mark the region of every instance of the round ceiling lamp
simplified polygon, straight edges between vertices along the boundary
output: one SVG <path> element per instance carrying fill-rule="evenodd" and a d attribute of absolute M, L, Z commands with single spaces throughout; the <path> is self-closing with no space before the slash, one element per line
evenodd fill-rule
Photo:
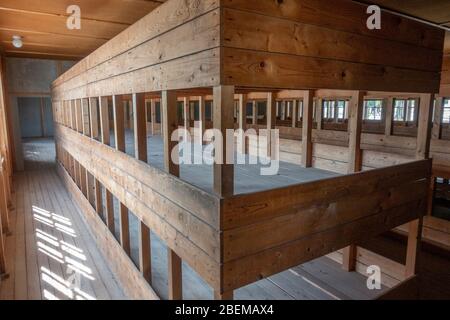
<path fill-rule="evenodd" d="M 17 48 L 21 48 L 23 45 L 22 37 L 17 35 L 15 35 L 11 38 L 13 38 L 12 42 L 13 46 Z"/>

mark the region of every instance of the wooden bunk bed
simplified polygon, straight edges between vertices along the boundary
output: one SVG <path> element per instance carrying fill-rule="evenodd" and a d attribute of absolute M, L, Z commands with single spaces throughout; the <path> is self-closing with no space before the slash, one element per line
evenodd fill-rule
<path fill-rule="evenodd" d="M 169 247 L 169 299 L 182 299 L 181 261 L 185 262 L 211 286 L 217 299 L 231 299 L 235 289 L 342 248 L 350 265 L 355 244 L 404 224 L 410 223 L 405 272 L 408 288 L 415 280 L 417 251 L 419 247 L 423 216 L 427 213 L 432 164 L 429 158 L 433 94 L 438 92 L 444 32 L 385 12 L 382 30 L 368 30 L 366 7 L 349 1 L 305 0 L 216 0 L 194 1 L 170 0 L 88 56 L 55 81 L 52 88 L 58 167 L 60 175 L 83 210 L 84 217 L 128 295 L 135 298 L 159 298 L 151 286 L 149 238 L 150 229 Z M 247 120 L 242 117 L 235 122 L 234 103 L 238 101 L 241 116 L 247 101 L 253 95 L 267 100 L 265 129 L 275 129 L 276 100 L 291 95 L 303 102 L 301 137 L 298 143 L 298 163 L 305 167 L 335 165 L 336 161 L 319 157 L 317 153 L 321 140 L 337 140 L 336 145 L 345 149 L 345 160 L 338 164 L 346 175 L 247 194 L 234 194 L 234 165 L 214 164 L 211 193 L 180 179 L 180 167 L 171 160 L 170 153 L 175 143 L 168 138 L 180 125 L 177 102 L 200 97 L 200 113 L 204 114 L 204 97 L 209 95 L 213 101 L 212 127 L 221 131 L 237 127 L 245 129 Z M 406 146 L 412 161 L 362 172 L 368 153 L 404 144 L 395 136 L 380 137 L 362 133 L 362 113 L 365 95 L 389 97 L 406 93 L 419 97 L 421 104 L 416 139 Z M 313 121 L 314 98 L 344 96 L 349 98 L 348 132 L 322 130 L 318 117 Z M 164 171 L 148 164 L 147 127 L 145 105 L 150 98 L 161 101 L 162 134 L 164 141 Z M 133 102 L 134 158 L 126 154 L 123 102 L 125 96 Z M 130 257 L 128 210 L 139 219 L 139 267 L 135 266 Z M 120 242 L 114 238 L 113 196 L 120 201 Z M 110 129 L 115 135 L 111 145 Z"/>

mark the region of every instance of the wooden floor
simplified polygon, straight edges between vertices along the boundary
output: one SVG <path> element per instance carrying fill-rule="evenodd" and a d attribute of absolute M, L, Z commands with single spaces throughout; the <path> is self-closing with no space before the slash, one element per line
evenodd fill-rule
<path fill-rule="evenodd" d="M 6 239 L 6 244 L 9 278 L 0 283 L 0 299 L 126 299 L 124 295 L 81 219 L 77 207 L 71 200 L 55 172 L 55 151 L 51 140 L 24 141 L 25 165 L 25 172 L 17 174 L 14 179 L 16 205 L 14 211 L 10 214 L 11 222 L 11 233 Z"/>
<path fill-rule="evenodd" d="M 26 172 L 15 175 L 15 187 L 16 209 L 11 215 L 12 235 L 7 238 L 7 246 L 10 274 L 10 278 L 0 284 L 0 299 L 117 299 L 126 298 L 123 294 L 96 246 L 74 203 L 60 181 L 55 170 L 55 154 L 53 141 L 48 139 L 24 141 L 25 163 Z M 291 269 L 235 291 L 235 299 L 241 299 L 326 300 L 371 299 L 382 292 L 367 290 L 366 277 L 354 272 L 350 273 L 343 271 L 339 265 L 327 257 L 323 257 Z M 152 232 L 152 282 L 155 290 L 163 299 L 167 298 L 167 249 L 162 241 Z M 188 299 L 212 299 L 213 295 L 212 290 L 187 264 L 183 264 L 183 298 Z M 130 234 L 133 260 L 137 260 L 138 253 L 137 240 L 137 221 L 130 211 Z M 283 174 L 279 175 L 273 180 L 277 183 L 302 179 L 312 179 L 315 172 L 320 176 L 327 176 L 328 172 L 308 171 L 301 176 L 288 178 Z M 187 167 L 185 177 L 207 189 L 208 185 L 197 180 Z M 75 269 L 81 276 L 81 289 L 75 289 L 73 273 Z M 153 148 L 153 160 L 158 159 L 158 152 Z M 256 182 L 252 188 L 258 188 L 260 184 Z M 118 212 L 118 204 L 115 200 L 116 212 Z M 118 226 L 118 213 L 115 218 Z M 288 166 L 281 170 L 289 170 Z"/>

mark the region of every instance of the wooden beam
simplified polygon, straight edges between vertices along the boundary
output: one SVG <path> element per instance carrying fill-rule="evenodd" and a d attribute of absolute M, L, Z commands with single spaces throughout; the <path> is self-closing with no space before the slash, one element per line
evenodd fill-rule
<path fill-rule="evenodd" d="M 97 180 L 94 176 L 95 184 L 95 209 L 98 215 L 101 216 L 103 213 L 103 202 L 102 195 L 101 184 L 99 180 Z"/>
<path fill-rule="evenodd" d="M 75 105 L 76 123 L 76 129 L 79 133 L 83 133 L 83 123 L 82 110 L 81 99 L 76 99 L 75 101 Z"/>
<path fill-rule="evenodd" d="M 113 97 L 113 107 L 114 123 L 115 145 L 116 149 L 120 151 L 125 152 L 126 145 L 125 144 L 125 128 L 124 107 L 122 97 L 117 95 Z"/>
<path fill-rule="evenodd" d="M 417 142 L 416 157 L 418 159 L 426 159 L 430 157 L 430 148 L 432 125 L 432 114 L 433 110 L 434 94 L 422 94 L 420 97 L 420 102 L 418 120 Z"/>
<path fill-rule="evenodd" d="M 134 125 L 135 155 L 137 159 L 147 163 L 147 136 L 146 123 L 145 100 L 145 94 L 140 93 L 138 94 L 133 94 L 132 99 L 133 103 Z"/>
<path fill-rule="evenodd" d="M 147 281 L 150 285 L 152 281 L 151 258 L 151 242 L 150 229 L 141 221 L 139 221 L 139 229 L 138 233 L 139 237 L 139 268 L 143 276 Z"/>
<path fill-rule="evenodd" d="M 258 123 L 258 105 L 256 100 L 255 99 L 252 103 L 252 124 L 255 125 Z"/>
<path fill-rule="evenodd" d="M 418 269 L 419 259 L 419 255 L 421 247 L 422 228 L 423 224 L 423 219 L 422 217 L 418 219 L 409 223 L 409 230 L 408 237 L 406 258 L 405 269 L 405 277 L 407 278 L 411 277 L 415 275 Z"/>
<path fill-rule="evenodd" d="M 274 144 L 278 142 L 272 140 L 272 130 L 275 129 L 276 125 L 276 103 L 274 95 L 272 92 L 269 92 L 267 96 L 267 106 L 266 110 L 267 126 L 267 155 L 273 160 L 276 156 L 275 148 Z"/>
<path fill-rule="evenodd" d="M 113 235 L 115 235 L 115 229 L 114 210 L 114 205 L 113 196 L 111 192 L 107 189 L 105 187 L 105 198 L 106 204 L 105 202 L 106 208 L 106 223 L 108 227 L 108 228 Z"/>
<path fill-rule="evenodd" d="M 319 98 L 317 99 L 316 100 L 316 107 L 315 118 L 317 125 L 317 130 L 322 130 L 323 126 L 323 119 L 322 121 L 323 113 L 323 99 Z"/>
<path fill-rule="evenodd" d="M 184 97 L 183 102 L 183 114 L 184 124 L 184 128 L 188 133 L 190 129 L 190 102 L 189 97 Z M 186 139 L 185 140 L 186 142 Z"/>
<path fill-rule="evenodd" d="M 171 157 L 178 154 L 178 151 L 176 150 L 178 142 L 176 141 L 172 141 L 171 138 L 174 131 L 178 129 L 177 102 L 177 97 L 175 91 L 163 91 L 161 97 L 162 116 L 163 124 L 164 153 L 164 160 L 165 170 L 171 174 L 179 177 L 179 165 L 177 165 Z"/>
<path fill-rule="evenodd" d="M 436 97 L 436 99 L 434 111 L 434 115 L 432 131 L 432 139 L 441 139 L 442 123 L 443 111 L 444 103 L 443 105 L 444 99 L 443 97 Z"/>
<path fill-rule="evenodd" d="M 82 123 L 83 127 L 82 128 L 83 134 L 90 137 L 91 136 L 90 121 L 89 99 L 88 98 L 84 98 L 83 100 L 82 98 Z"/>
<path fill-rule="evenodd" d="M 129 219 L 128 208 L 122 203 L 120 203 L 119 208 L 119 214 L 120 236 L 120 242 L 123 249 L 129 256 L 131 252 L 130 245 L 130 240 L 129 223 Z"/>
<path fill-rule="evenodd" d="M 391 136 L 393 132 L 393 117 L 394 101 L 393 97 L 390 97 L 384 100 L 385 106 L 385 136 Z"/>
<path fill-rule="evenodd" d="M 176 92 L 172 91 L 163 91 L 161 95 L 161 103 L 163 114 L 163 127 L 164 135 L 163 133 L 164 145 L 164 158 L 165 170 L 171 174 L 178 177 L 180 172 L 178 163 L 176 165 L 177 159 L 173 159 L 173 156 L 178 156 L 177 141 L 172 141 L 172 134 L 178 127 L 177 104 L 177 99 Z M 169 300 L 182 300 L 182 262 L 180 258 L 173 250 L 168 247 L 168 282 Z"/>
<path fill-rule="evenodd" d="M 110 129 L 109 114 L 108 101 L 107 97 L 100 97 L 99 100 L 100 121 L 101 129 L 101 142 L 106 145 L 110 145 Z"/>
<path fill-rule="evenodd" d="M 98 103 L 98 99 L 96 98 L 90 98 L 89 101 L 90 107 L 89 105 L 90 115 L 90 127 L 91 131 L 90 134 L 91 138 L 95 139 L 99 138 L 99 124 Z"/>
<path fill-rule="evenodd" d="M 238 148 L 240 148 L 238 151 L 239 153 L 244 154 L 246 153 L 246 143 L 245 132 L 247 128 L 247 95 L 243 94 L 239 94 L 239 103 L 238 122 L 238 126 L 241 131 L 242 129 L 242 134 L 241 141 L 239 141 Z"/>
<path fill-rule="evenodd" d="M 292 126 L 294 128 L 296 128 L 297 124 L 297 115 L 299 111 L 299 105 L 298 100 L 293 100 L 292 105 L 292 110 L 291 114 Z"/>
<path fill-rule="evenodd" d="M 303 167 L 307 168 L 312 166 L 312 153 L 313 149 L 312 138 L 313 116 L 314 100 L 314 93 L 311 89 L 305 92 L 303 99 L 303 120 L 302 133 L 302 150 L 301 159 Z"/>
<path fill-rule="evenodd" d="M 228 139 L 226 131 L 228 129 L 234 129 L 234 117 L 233 113 L 234 97 L 234 86 L 216 86 L 213 90 L 214 100 L 213 123 L 214 129 L 221 133 L 223 138 L 222 146 L 215 146 L 221 150 L 215 149 L 215 154 L 214 173 L 213 177 L 214 181 L 214 192 L 220 196 L 225 197 L 232 196 L 234 193 L 234 164 L 227 164 L 227 162 L 234 161 L 234 150 L 227 150 L 227 148 L 234 147 L 234 142 L 228 143 Z"/>
<path fill-rule="evenodd" d="M 206 107 L 205 100 L 204 96 L 199 96 L 199 110 L 200 130 L 200 139 L 202 142 L 203 145 L 204 140 L 203 140 L 206 129 Z"/>

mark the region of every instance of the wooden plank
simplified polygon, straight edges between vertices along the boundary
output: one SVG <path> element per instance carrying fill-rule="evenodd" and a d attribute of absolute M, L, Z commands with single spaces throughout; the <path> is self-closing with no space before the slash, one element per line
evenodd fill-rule
<path fill-rule="evenodd" d="M 150 234 L 150 230 L 141 220 L 139 223 L 139 228 L 138 232 L 139 238 L 139 268 L 144 279 L 151 285 L 152 279 L 151 256 L 151 247 L 150 243 L 151 239 Z"/>
<path fill-rule="evenodd" d="M 83 128 L 82 130 L 84 135 L 89 136 L 91 136 L 90 119 L 89 100 L 90 99 L 85 98 L 83 99 L 82 100 L 82 118 Z"/>
<path fill-rule="evenodd" d="M 76 126 L 76 130 L 81 133 L 83 133 L 83 124 L 82 107 L 82 103 L 81 99 L 76 99 L 75 102 L 75 110 Z"/>
<path fill-rule="evenodd" d="M 131 251 L 130 244 L 130 238 L 129 219 L 129 215 L 127 207 L 124 204 L 120 203 L 119 206 L 119 214 L 120 236 L 120 242 L 123 249 L 127 255 L 130 255 Z"/>
<path fill-rule="evenodd" d="M 409 230 L 408 237 L 406 258 L 405 269 L 405 276 L 408 278 L 416 275 L 418 268 L 418 264 L 421 245 L 420 246 L 422 235 L 423 219 L 422 217 L 418 219 L 409 223 Z"/>
<path fill-rule="evenodd" d="M 277 155 L 276 154 L 277 141 L 272 141 L 272 130 L 275 129 L 276 123 L 276 103 L 275 98 L 273 93 L 269 92 L 267 98 L 266 119 L 267 117 L 267 132 L 266 136 L 267 142 L 267 156 L 271 158 L 271 159 L 275 159 Z"/>
<path fill-rule="evenodd" d="M 182 262 L 179 256 L 175 252 L 168 248 L 168 295 L 170 300 L 182 300 Z"/>
<path fill-rule="evenodd" d="M 91 138 L 95 139 L 99 138 L 99 109 L 98 98 L 90 98 L 89 100 L 90 120 L 90 127 L 91 131 L 90 134 Z"/>
<path fill-rule="evenodd" d="M 359 91 L 354 94 L 349 104 L 349 162 L 348 160 L 349 166 L 348 173 L 352 173 L 361 171 L 362 163 L 361 141 L 362 125 L 362 118 L 364 107 L 364 92 Z"/>
<path fill-rule="evenodd" d="M 147 136 L 146 123 L 145 100 L 145 94 L 139 93 L 141 94 L 133 94 L 132 99 L 133 109 L 134 133 L 135 155 L 137 159 L 147 163 Z"/>
<path fill-rule="evenodd" d="M 125 118 L 123 101 L 121 96 L 113 96 L 112 101 L 113 99 L 113 110 L 114 124 L 115 144 L 116 150 L 120 151 L 125 152 Z"/>
<path fill-rule="evenodd" d="M 394 100 L 392 97 L 388 97 L 390 98 L 384 100 L 385 106 L 386 106 L 385 119 L 385 136 L 391 136 L 393 132 L 393 114 L 394 104 Z"/>
<path fill-rule="evenodd" d="M 114 209 L 113 196 L 111 192 L 105 188 L 105 192 L 106 218 L 106 224 L 110 232 L 114 235 L 115 233 L 115 226 L 114 213 Z"/>
<path fill-rule="evenodd" d="M 224 47 L 222 58 L 223 67 L 221 76 L 223 85 L 234 85 L 240 87 L 280 88 L 303 89 L 309 88 L 316 89 L 325 87 L 330 89 L 351 90 L 395 91 L 404 92 L 437 92 L 439 88 L 439 73 L 383 66 L 358 64 L 342 61 L 336 61 L 311 57 L 289 55 Z M 329 77 L 328 74 L 336 74 L 338 77 Z M 258 78 L 253 75 L 258 72 Z M 298 66 L 303 66 L 300 70 Z"/>
<path fill-rule="evenodd" d="M 97 213 L 99 216 L 103 216 L 103 201 L 101 185 L 100 181 L 94 178 L 95 192 L 95 209 Z"/>
<path fill-rule="evenodd" d="M 247 95 L 243 94 L 239 94 L 238 124 L 238 128 L 243 131 L 242 132 L 242 136 L 239 136 L 240 140 L 238 143 L 238 150 L 236 150 L 242 154 L 246 154 L 246 141 L 244 132 L 247 130 Z"/>
<path fill-rule="evenodd" d="M 442 123 L 441 125 L 443 114 L 443 99 L 445 98 L 440 97 L 436 97 L 436 100 L 434 110 L 434 114 L 432 132 L 431 138 L 434 139 L 441 139 L 441 137 Z"/>
<path fill-rule="evenodd" d="M 432 117 L 433 109 L 434 95 L 430 94 L 425 94 L 420 96 L 420 102 L 418 120 L 417 146 L 416 153 L 416 159 L 425 159 L 429 158 L 430 154 L 430 149 L 432 125 Z"/>
<path fill-rule="evenodd" d="M 222 134 L 222 146 L 216 145 L 215 152 L 215 158 L 213 178 L 214 192 L 223 197 L 232 196 L 234 192 L 234 137 L 233 139 L 233 143 L 229 143 L 229 139 L 227 135 L 227 129 L 234 129 L 234 118 L 233 114 L 234 98 L 234 86 L 218 86 L 213 89 L 214 100 L 213 107 L 213 125 L 216 130 Z M 229 150 L 231 146 L 233 150 Z"/>
<path fill-rule="evenodd" d="M 99 100 L 100 123 L 101 131 L 101 142 L 106 145 L 110 145 L 110 129 L 109 114 L 108 101 L 107 97 L 100 97 Z"/>
<path fill-rule="evenodd" d="M 303 117 L 302 134 L 302 142 L 301 163 L 303 167 L 307 168 L 312 166 L 312 138 L 313 116 L 313 111 L 314 105 L 313 96 L 314 92 L 311 90 L 309 90 L 304 93 L 303 98 L 303 112 L 302 119 Z"/>

